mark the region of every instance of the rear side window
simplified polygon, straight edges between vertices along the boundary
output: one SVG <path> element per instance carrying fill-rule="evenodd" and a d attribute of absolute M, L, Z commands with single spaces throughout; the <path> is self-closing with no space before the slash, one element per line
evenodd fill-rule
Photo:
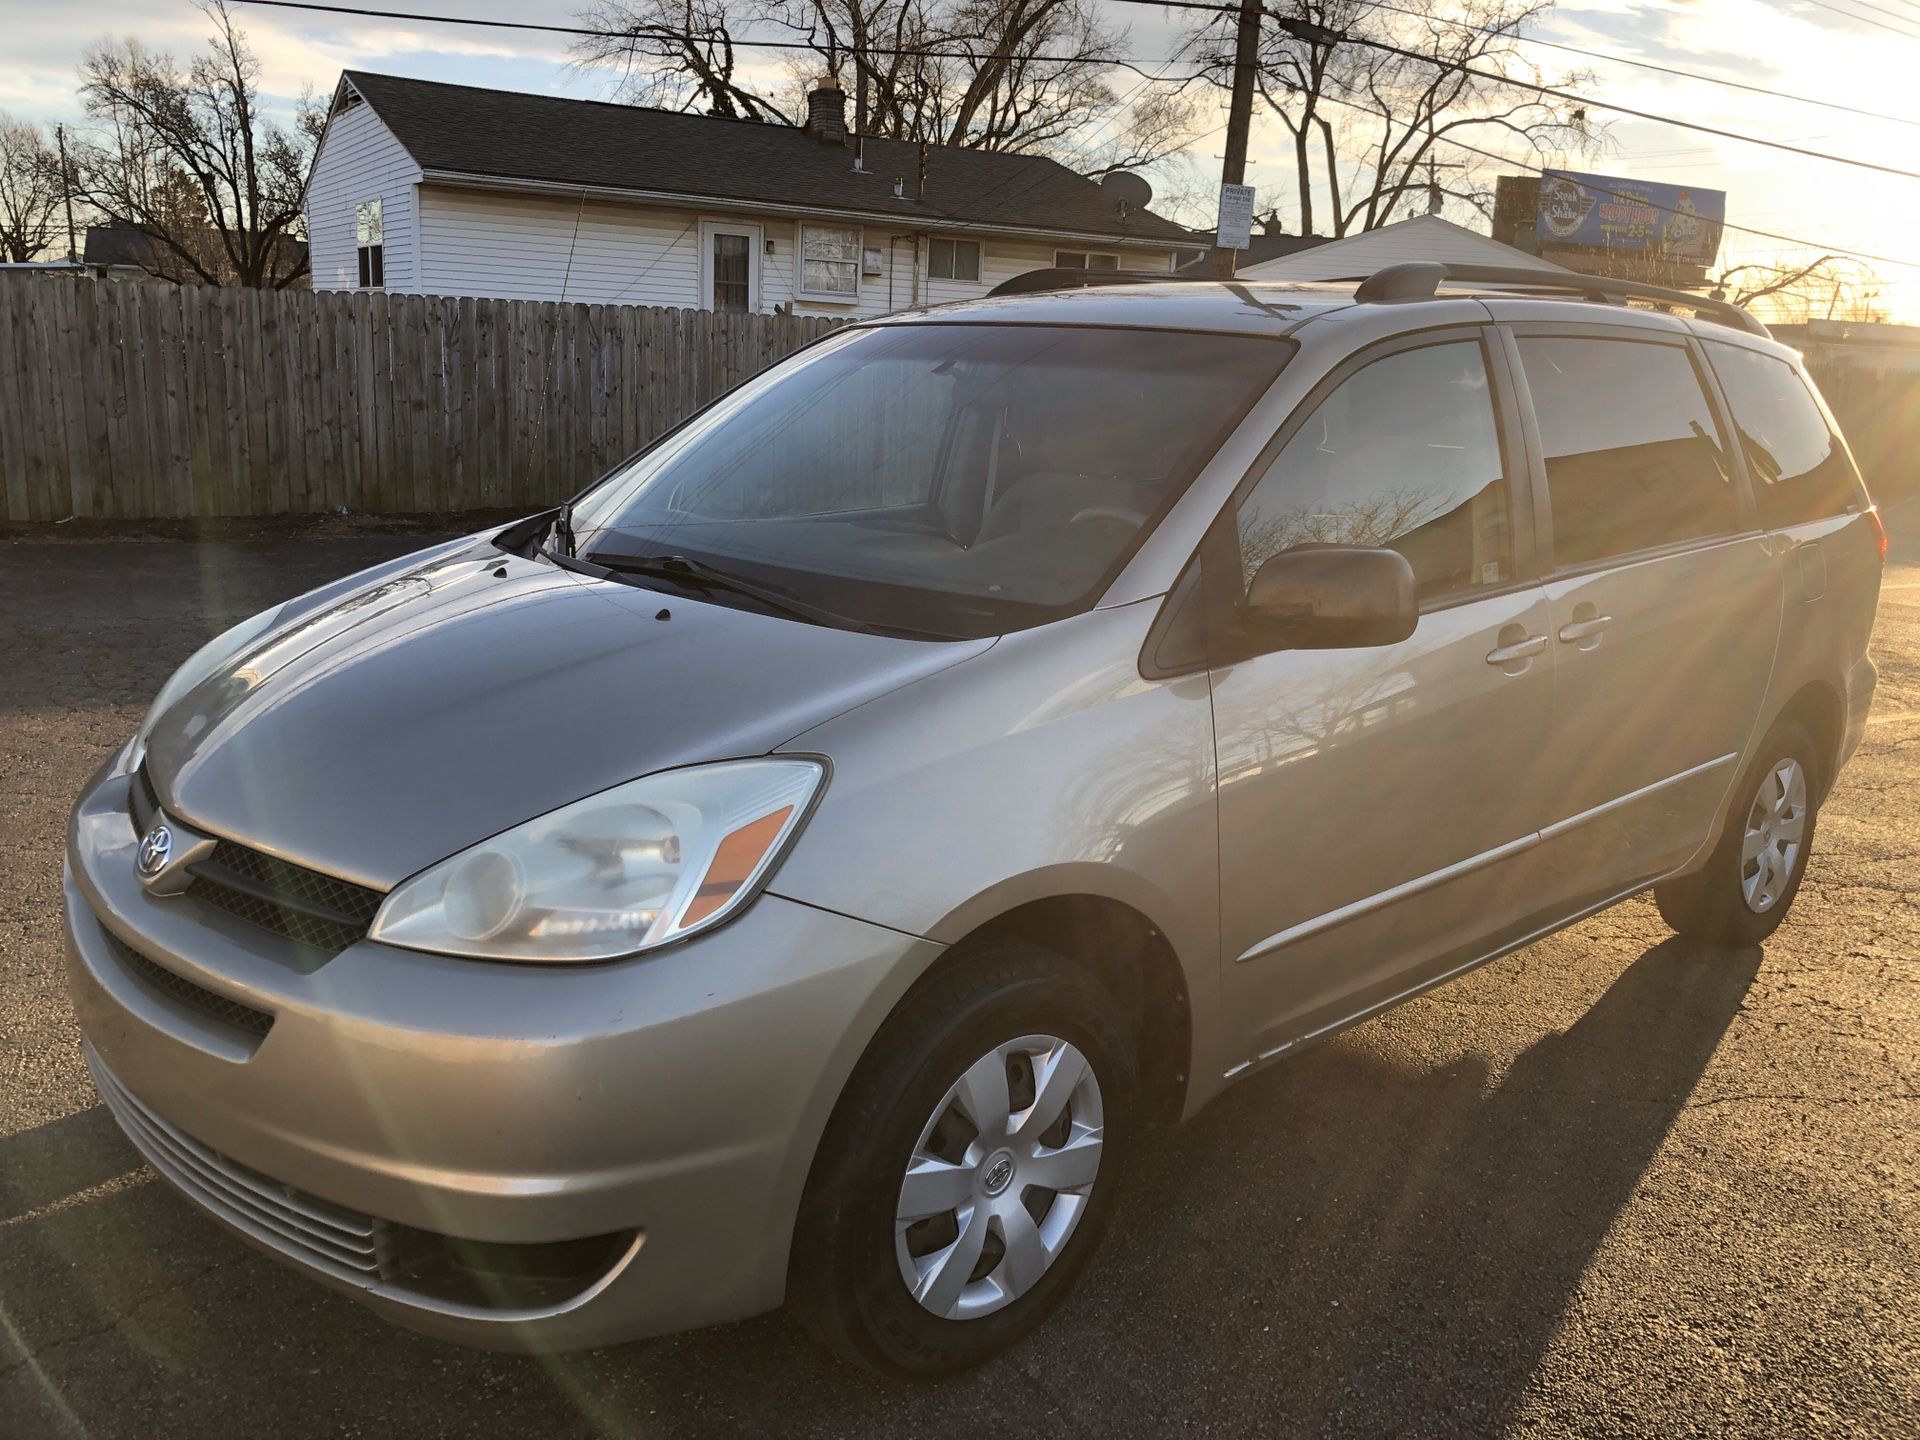
<path fill-rule="evenodd" d="M 1410 560 L 1420 598 L 1428 600 L 1514 577 L 1508 495 L 1484 359 L 1479 342 L 1463 341 L 1422 347 L 1383 358 L 1354 373 L 1319 404 L 1240 505 L 1237 519 L 1244 581 L 1276 553 L 1301 544 L 1330 543 L 1395 548 Z"/>
<path fill-rule="evenodd" d="M 1852 468 L 1801 376 L 1783 360 L 1735 346 L 1714 343 L 1708 347 L 1711 360 L 1726 392 L 1754 483 L 1762 526 L 1775 529 L 1842 513 L 1861 499 Z"/>
<path fill-rule="evenodd" d="M 1739 504 L 1717 440 L 1715 423 L 1689 353 L 1680 346 L 1597 338 L 1527 337 L 1518 342 L 1544 449 L 1557 564 L 1575 565 L 1736 530 Z"/>

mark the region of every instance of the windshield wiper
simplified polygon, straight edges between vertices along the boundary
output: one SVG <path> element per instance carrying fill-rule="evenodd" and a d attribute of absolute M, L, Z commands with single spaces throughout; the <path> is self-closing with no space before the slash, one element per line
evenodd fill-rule
<path fill-rule="evenodd" d="M 619 575 L 664 578 L 700 589 L 727 591 L 746 596 L 791 617 L 838 628 L 876 634 L 874 627 L 829 610 L 809 604 L 786 593 L 684 555 L 636 556 L 607 556 L 598 554 L 585 558 L 587 563 Z"/>

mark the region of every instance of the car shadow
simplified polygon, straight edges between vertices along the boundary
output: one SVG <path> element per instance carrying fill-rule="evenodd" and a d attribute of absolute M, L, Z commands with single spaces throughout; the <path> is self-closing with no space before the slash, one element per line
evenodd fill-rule
<path fill-rule="evenodd" d="M 138 1159 L 99 1109 L 0 1142 L 8 1205 L 0 1220 L 0 1412 L 44 1417 L 47 1432 L 153 1434 L 155 1415 L 220 1415 L 286 1436 L 378 1427 L 389 1432 L 939 1434 L 1049 1422 L 1073 1430 L 1155 1435 L 1200 1424 L 1218 1433 L 1492 1435 L 1508 1431 L 1606 1236 L 1639 1185 L 1743 1000 L 1761 954 L 1716 952 L 1673 938 L 1641 954 L 1569 1029 L 1540 1038 L 1503 1071 L 1458 1038 L 1486 991 L 1454 986 L 1379 1024 L 1402 1027 L 1388 1046 L 1370 1025 L 1248 1080 L 1183 1128 L 1150 1134 L 1138 1148 L 1105 1250 L 1060 1313 L 1015 1352 L 970 1374 L 922 1387 L 875 1381 L 838 1367 L 781 1316 L 584 1354 L 534 1357 L 476 1353 L 393 1329 L 347 1299 L 285 1272 L 196 1214 L 157 1182 L 62 1206 L 59 1196 L 137 1168 Z M 1424 1069 L 1406 1057 L 1425 1047 L 1452 1058 Z"/>

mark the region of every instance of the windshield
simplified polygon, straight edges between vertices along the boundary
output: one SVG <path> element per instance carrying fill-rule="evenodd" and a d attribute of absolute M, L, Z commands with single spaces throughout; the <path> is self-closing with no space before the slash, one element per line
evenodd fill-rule
<path fill-rule="evenodd" d="M 590 562 L 692 584 L 719 603 L 754 602 L 711 581 L 729 575 L 846 623 L 890 632 L 968 639 L 1023 628 L 1086 609 L 1282 366 L 1292 347 L 1268 338 L 1175 332 L 999 325 L 917 324 L 848 331 L 811 348 L 717 403 L 589 492 L 569 517 L 577 555 Z M 643 563 L 669 556 L 685 559 L 665 567 Z"/>

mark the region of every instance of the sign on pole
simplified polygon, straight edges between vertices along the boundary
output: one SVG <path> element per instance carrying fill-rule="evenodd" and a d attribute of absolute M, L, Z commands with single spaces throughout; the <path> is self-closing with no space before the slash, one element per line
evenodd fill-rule
<path fill-rule="evenodd" d="M 1255 200 L 1255 188 L 1244 184 L 1222 184 L 1220 194 L 1216 243 L 1220 248 L 1242 250 L 1249 248 Z"/>

